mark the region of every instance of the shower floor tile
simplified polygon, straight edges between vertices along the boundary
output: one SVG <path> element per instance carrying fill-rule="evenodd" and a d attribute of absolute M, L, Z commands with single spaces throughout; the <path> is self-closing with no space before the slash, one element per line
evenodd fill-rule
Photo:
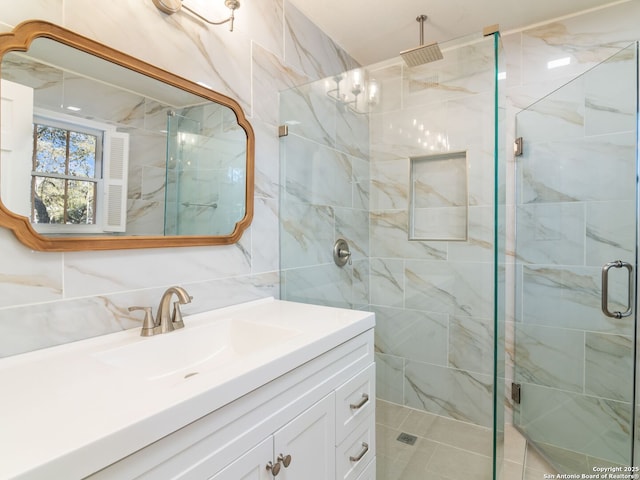
<path fill-rule="evenodd" d="M 463 478 L 470 480 L 492 480 L 492 434 L 490 429 L 430 414 L 395 404 L 378 400 L 377 405 L 377 480 L 456 480 Z M 401 433 L 407 433 L 418 437 L 414 446 L 408 445 L 396 440 Z"/>

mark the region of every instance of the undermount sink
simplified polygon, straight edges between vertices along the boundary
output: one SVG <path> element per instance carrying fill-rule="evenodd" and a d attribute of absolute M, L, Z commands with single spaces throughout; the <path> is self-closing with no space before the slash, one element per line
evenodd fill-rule
<path fill-rule="evenodd" d="M 167 377 L 178 373 L 187 378 L 201 372 L 234 361 L 239 361 L 242 357 L 268 349 L 274 348 L 301 333 L 300 331 L 236 318 L 227 318 L 203 325 L 190 325 L 186 323 L 183 329 L 149 338 L 139 338 L 135 343 L 95 353 L 91 356 L 106 365 L 127 370 L 148 380 L 155 380 Z"/>

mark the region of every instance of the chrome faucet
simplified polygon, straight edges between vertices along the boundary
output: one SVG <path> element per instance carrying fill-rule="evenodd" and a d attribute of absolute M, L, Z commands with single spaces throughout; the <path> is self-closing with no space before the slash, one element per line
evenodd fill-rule
<path fill-rule="evenodd" d="M 176 329 L 183 328 L 184 324 L 180 308 L 180 304 L 185 304 L 190 303 L 193 297 L 188 294 L 184 288 L 178 286 L 174 286 L 167 289 L 162 296 L 156 314 L 155 321 L 150 307 L 141 307 L 137 306 L 129 307 L 129 311 L 140 310 L 146 311 L 141 332 L 141 336 L 152 336 L 158 334 L 170 332 Z M 174 294 L 178 297 L 178 301 L 173 302 L 173 309 L 170 316 L 169 311 L 171 300 Z"/>

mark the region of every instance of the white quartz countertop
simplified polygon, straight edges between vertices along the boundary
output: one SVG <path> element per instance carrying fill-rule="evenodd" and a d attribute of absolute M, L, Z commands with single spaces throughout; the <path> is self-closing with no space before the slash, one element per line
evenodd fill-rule
<path fill-rule="evenodd" d="M 288 302 L 270 298 L 184 317 L 185 328 L 153 337 L 140 337 L 139 328 L 6 358 L 0 360 L 0 478 L 47 479 L 82 478 L 171 433 L 373 327 L 375 322 L 373 313 Z M 233 330 L 229 336 L 244 336 L 239 348 L 228 354 L 228 347 L 215 346 L 220 353 L 204 360 L 176 357 L 178 349 L 185 355 L 196 355 L 201 345 L 185 349 L 185 339 L 197 338 L 200 343 L 206 340 L 214 323 L 229 325 L 238 321 L 244 326 L 238 332 Z M 156 360 L 145 365 L 144 361 L 150 352 L 153 358 L 164 350 L 168 354 L 167 366 Z M 144 353 L 141 364 L 131 361 L 126 352 L 138 349 Z M 176 370 L 166 367 L 173 362 L 177 365 Z"/>

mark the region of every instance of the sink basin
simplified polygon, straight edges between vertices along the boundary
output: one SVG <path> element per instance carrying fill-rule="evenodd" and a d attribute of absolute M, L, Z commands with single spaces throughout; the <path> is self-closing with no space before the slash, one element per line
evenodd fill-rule
<path fill-rule="evenodd" d="M 239 361 L 244 357 L 268 349 L 274 348 L 301 333 L 300 331 L 236 318 L 229 318 L 202 325 L 192 325 L 186 324 L 184 328 L 149 338 L 139 338 L 133 343 L 92 354 L 93 358 L 109 366 L 123 369 L 149 380 L 155 380 L 178 374 L 185 378 L 192 376 L 213 366 L 218 367 L 229 362 Z"/>

